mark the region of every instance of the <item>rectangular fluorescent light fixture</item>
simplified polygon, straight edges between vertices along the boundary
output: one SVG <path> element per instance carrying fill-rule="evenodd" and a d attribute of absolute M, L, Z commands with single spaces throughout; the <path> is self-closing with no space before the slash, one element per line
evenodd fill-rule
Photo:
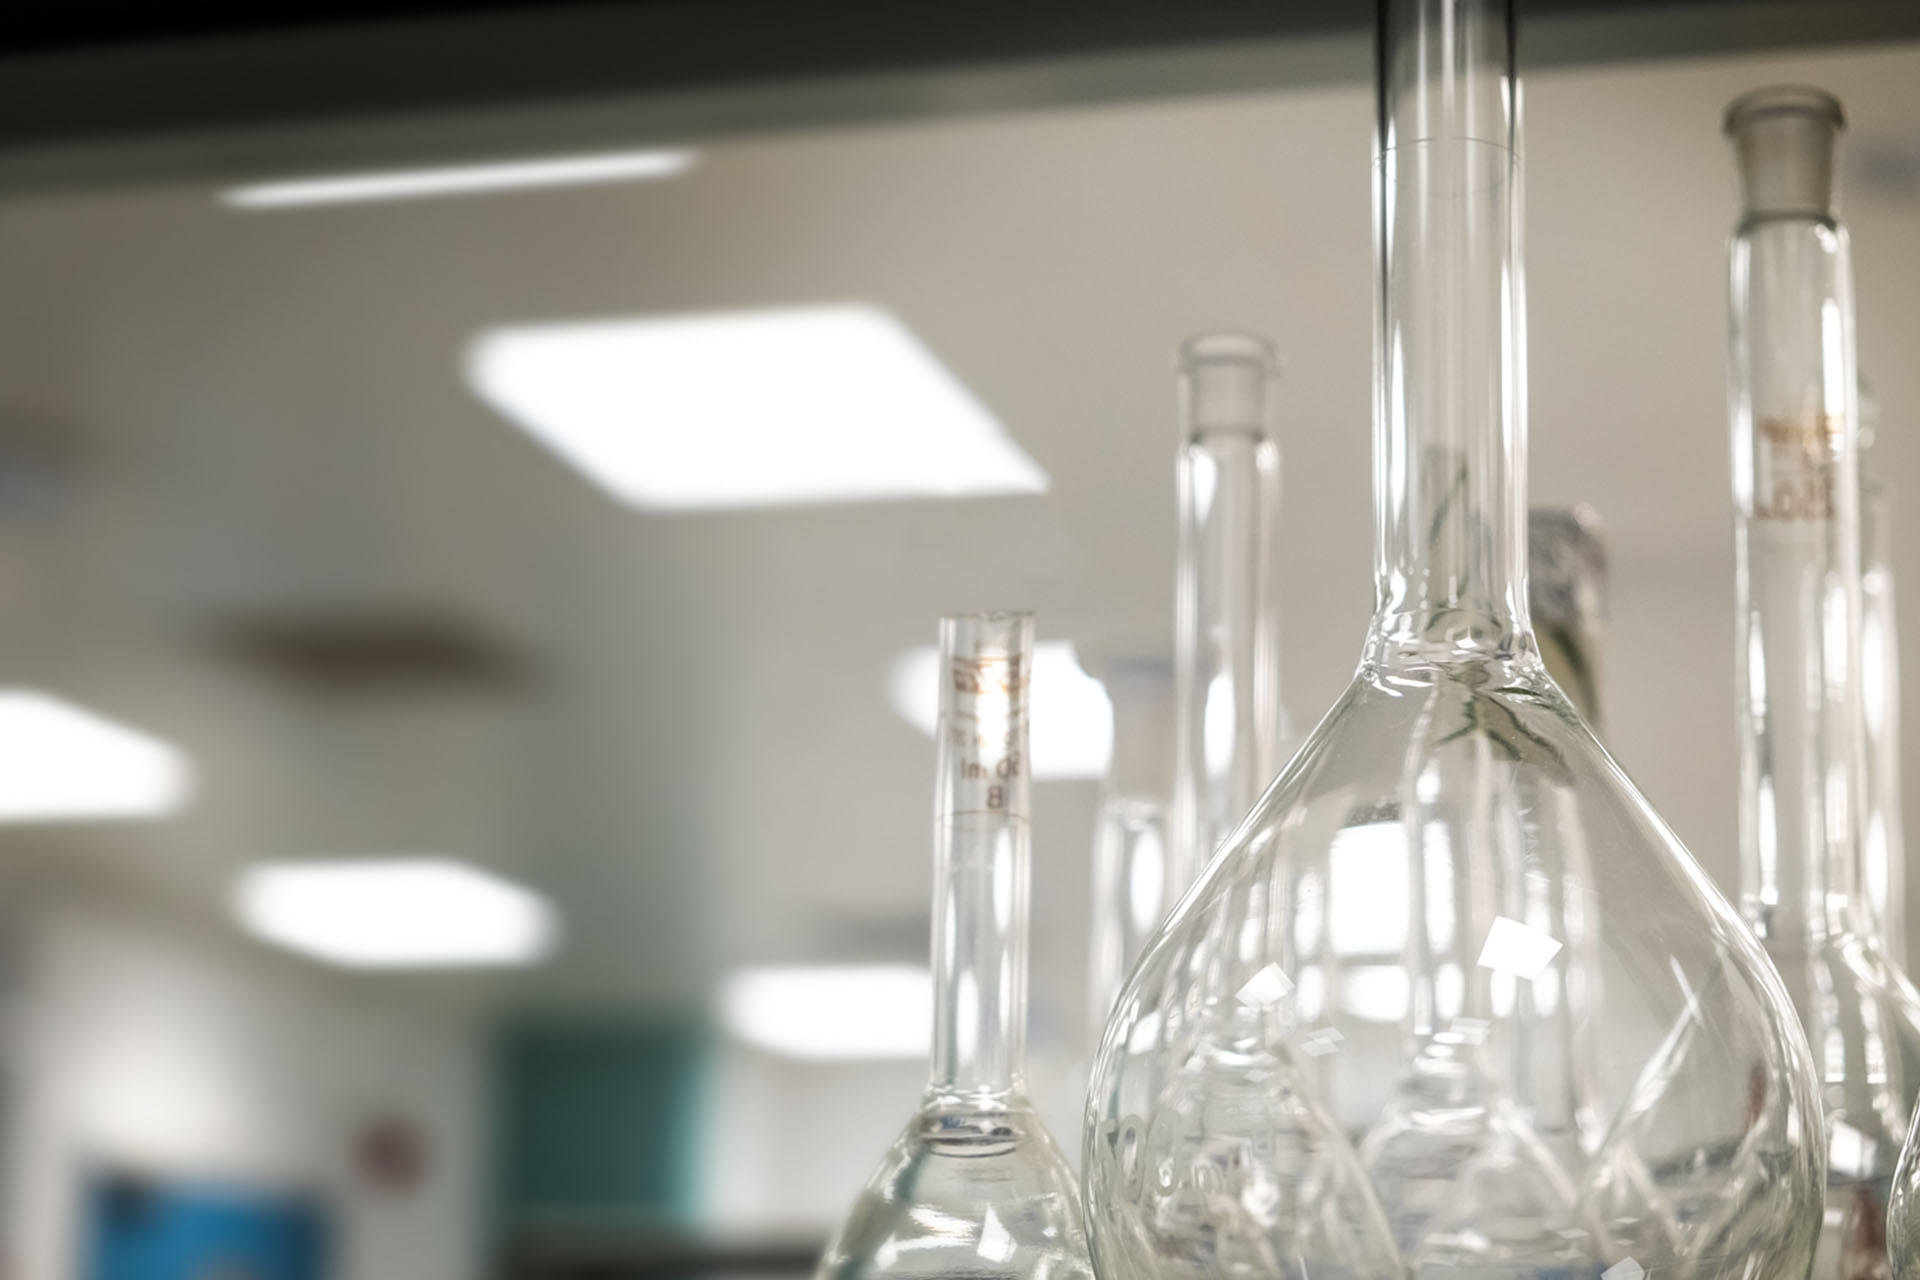
<path fill-rule="evenodd" d="M 221 192 L 221 203 L 235 209 L 262 210 L 406 200 L 624 182 L 672 177 L 684 173 L 696 162 L 696 152 L 683 149 L 655 149 L 527 159 L 512 161 L 327 175 L 240 185 Z"/>
<path fill-rule="evenodd" d="M 486 967 L 527 965 L 548 953 L 558 933 L 554 913 L 545 900 L 521 886 L 463 862 L 436 858 L 364 858 L 263 864 L 246 869 L 232 886 L 232 908 L 245 929 L 267 942 L 335 966 L 360 969 Z"/>
<path fill-rule="evenodd" d="M 152 818 L 172 813 L 184 805 L 191 789 L 191 768 L 186 756 L 167 742 L 35 689 L 0 689 L 0 822 L 21 823 Z"/>
<path fill-rule="evenodd" d="M 507 327 L 479 334 L 466 353 L 466 378 L 479 398 L 619 500 L 649 510 L 676 511 L 889 499 L 1045 492 L 1049 479 L 968 389 L 889 311 L 860 303 Z"/>
<path fill-rule="evenodd" d="M 720 989 L 716 1006 L 720 1022 L 733 1037 L 767 1052 L 803 1060 L 830 1061 L 925 1058 L 930 1052 L 933 1011 L 932 979 L 928 968 L 906 965 L 827 965 L 750 968 L 729 975 Z"/>
<path fill-rule="evenodd" d="M 1029 708 L 1033 776 L 1037 779 L 1099 778 L 1106 773 L 1112 752 L 1112 708 L 1103 684 L 1083 671 L 1071 641 L 1045 641 L 1035 645 Z M 898 655 L 889 666 L 885 682 L 889 703 L 902 718 L 931 738 L 937 729 L 940 678 L 937 646 L 917 646 Z"/>

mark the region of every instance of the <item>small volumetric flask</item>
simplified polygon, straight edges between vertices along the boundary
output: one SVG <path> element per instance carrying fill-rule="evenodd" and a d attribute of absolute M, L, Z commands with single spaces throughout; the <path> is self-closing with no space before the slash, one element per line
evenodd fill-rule
<path fill-rule="evenodd" d="M 1793 86 L 1757 90 L 1732 102 L 1724 125 L 1738 157 L 1744 204 L 1730 251 L 1731 413 L 1737 585 L 1736 672 L 1743 908 L 1794 999 L 1819 1071 L 1828 1156 L 1826 1204 L 1814 1280 L 1869 1280 L 1889 1274 L 1884 1227 L 1895 1168 L 1920 1083 L 1920 996 L 1880 942 L 1863 888 L 1867 785 L 1862 689 L 1857 390 L 1849 240 L 1833 209 L 1834 152 L 1842 122 L 1840 103 L 1819 90 Z"/>
<path fill-rule="evenodd" d="M 1526 603 L 1524 302 L 1519 244 L 1519 124 L 1511 4 L 1500 0 L 1388 0 L 1381 6 L 1375 159 L 1375 613 L 1353 682 L 1224 842 L 1148 947 L 1119 996 L 1092 1071 L 1082 1170 L 1094 1263 L 1101 1280 L 1387 1280 L 1411 1273 L 1425 1280 L 1806 1280 L 1821 1219 L 1825 1154 L 1815 1062 L 1785 989 L 1752 932 L 1603 747 L 1543 666 Z"/>
<path fill-rule="evenodd" d="M 1175 593 L 1175 656 L 1170 668 L 1156 663 L 1173 701 L 1167 705 L 1142 660 L 1116 664 L 1107 681 L 1115 712 L 1115 754 L 1097 829 L 1091 994 L 1096 1036 L 1142 946 L 1194 879 L 1216 846 L 1251 808 L 1287 750 L 1279 686 L 1278 552 L 1280 452 L 1272 430 L 1276 362 L 1269 341 L 1250 333 L 1216 332 L 1190 338 L 1178 352 L 1180 446 L 1176 459 L 1178 539 Z M 1145 797 L 1163 794 L 1170 787 L 1171 808 L 1156 809 Z"/>
<path fill-rule="evenodd" d="M 1113 711 L 1113 749 L 1109 769 L 1102 782 L 1096 815 L 1088 987 L 1092 1034 L 1099 1036 L 1121 985 L 1145 944 L 1172 906 L 1172 811 L 1174 723 L 1173 664 L 1163 656 L 1117 656 L 1102 664 L 1102 677 Z"/>
<path fill-rule="evenodd" d="M 1180 825 L 1168 907 L 1190 884 L 1219 844 L 1245 816 L 1282 762 L 1277 559 L 1280 491 L 1280 451 L 1272 431 L 1277 367 L 1270 342 L 1254 333 L 1218 332 L 1191 337 L 1179 350 L 1181 448 L 1177 458 L 1178 553 L 1175 604 L 1177 736 L 1175 802 Z"/>
<path fill-rule="evenodd" d="M 1074 1172 L 1027 1098 L 1025 1071 L 1030 841 L 1029 692 L 1032 669 L 1032 620 L 1027 613 L 956 615 L 942 620 L 935 822 L 932 964 L 936 988 L 931 1077 L 919 1108 L 874 1172 L 819 1263 L 816 1280 L 858 1280 L 865 1277 L 1091 1280 Z"/>

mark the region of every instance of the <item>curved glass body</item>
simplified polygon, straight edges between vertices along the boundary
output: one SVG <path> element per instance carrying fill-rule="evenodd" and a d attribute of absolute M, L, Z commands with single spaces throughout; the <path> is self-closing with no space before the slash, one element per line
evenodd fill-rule
<path fill-rule="evenodd" d="M 942 620 L 932 953 L 936 1009 L 930 1082 L 921 1105 L 875 1171 L 819 1263 L 816 1280 L 854 1280 L 866 1277 L 1090 1280 L 1080 1206 L 1072 1169 L 1027 1100 L 1025 1078 L 1029 865 L 1028 687 L 1032 666 L 1032 622 L 1026 613 L 953 616 Z"/>
<path fill-rule="evenodd" d="M 1375 381 L 1376 615 L 1353 683 L 1213 859 L 1134 970 L 1101 1042 L 1089 1098 L 1083 1169 L 1094 1263 L 1102 1280 L 1187 1277 L 1596 1276 L 1806 1277 L 1819 1220 L 1824 1161 L 1812 1058 L 1784 990 L 1753 937 L 1546 674 L 1528 624 L 1525 599 L 1523 297 L 1518 251 L 1517 98 L 1509 5 L 1482 0 L 1390 0 L 1383 7 L 1376 179 L 1379 314 Z"/>
<path fill-rule="evenodd" d="M 1816 90 L 1793 87 L 1755 91 L 1729 107 L 1726 129 L 1738 152 L 1746 206 L 1731 247 L 1731 388 L 1736 522 L 1742 906 L 1790 991 L 1817 1061 L 1828 1136 L 1828 1195 L 1814 1280 L 1867 1280 L 1887 1274 L 1884 1225 L 1893 1174 L 1920 1079 L 1920 996 L 1881 946 L 1861 893 L 1866 781 L 1860 668 L 1861 590 L 1852 286 L 1847 237 L 1832 210 L 1833 150 L 1842 119 L 1838 103 Z"/>
<path fill-rule="evenodd" d="M 1920 1141 L 1920 1116 L 1907 1137 L 1896 1172 L 1887 1219 L 1886 1239 L 1890 1272 L 1894 1280 L 1920 1280 L 1920 1151 L 1915 1150 Z"/>

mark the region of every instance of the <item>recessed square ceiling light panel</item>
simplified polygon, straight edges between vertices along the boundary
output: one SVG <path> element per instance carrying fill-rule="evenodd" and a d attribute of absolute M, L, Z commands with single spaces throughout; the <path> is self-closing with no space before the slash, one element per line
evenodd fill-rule
<path fill-rule="evenodd" d="M 1103 685 L 1085 672 L 1070 641 L 1047 641 L 1035 645 L 1029 707 L 1033 776 L 1037 779 L 1097 778 L 1106 774 L 1112 751 L 1112 706 Z M 895 657 L 886 676 L 888 698 L 896 713 L 930 737 L 936 732 L 940 681 L 938 649 L 933 646 L 917 646 Z"/>
<path fill-rule="evenodd" d="M 220 199 L 228 208 L 263 210 L 406 200 L 624 182 L 673 177 L 687 171 L 695 162 L 695 153 L 677 148 L 546 157 L 499 162 L 325 175 L 236 186 L 222 191 Z"/>
<path fill-rule="evenodd" d="M 184 753 L 160 739 L 42 692 L 0 688 L 0 822 L 20 823 L 153 818 L 171 813 L 184 806 L 191 789 L 191 767 Z"/>
<path fill-rule="evenodd" d="M 964 385 L 893 315 L 874 306 L 847 304 L 622 320 L 504 327 L 480 334 L 467 351 L 468 383 L 485 402 L 616 497 L 641 508 L 663 511 L 1045 492 L 1049 479 Z"/>
<path fill-rule="evenodd" d="M 245 870 L 233 886 L 232 906 L 243 927 L 265 941 L 336 966 L 361 969 L 526 966 L 548 953 L 558 933 L 553 911 L 544 899 L 519 885 L 462 862 L 435 858 L 369 858 L 263 864 Z"/>
<path fill-rule="evenodd" d="M 929 1053 L 933 1012 L 932 979 L 927 968 L 904 965 L 825 965 L 744 969 L 727 977 L 717 1000 L 719 1020 L 736 1039 L 780 1056 L 819 1061 L 923 1058 Z"/>

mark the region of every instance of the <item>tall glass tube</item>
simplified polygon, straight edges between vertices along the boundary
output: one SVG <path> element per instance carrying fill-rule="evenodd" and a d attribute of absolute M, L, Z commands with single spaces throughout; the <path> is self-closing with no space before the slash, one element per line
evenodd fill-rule
<path fill-rule="evenodd" d="M 877 1168 L 819 1264 L 819 1280 L 865 1277 L 1044 1277 L 1048 1280 L 1090 1280 L 1081 1213 L 1072 1170 L 1027 1099 L 1025 1073 L 1030 837 L 1029 685 L 1032 669 L 1032 621 L 1025 613 L 958 615 L 942 619 L 935 827 L 932 965 L 936 1000 L 930 1076 L 919 1110 Z"/>
<path fill-rule="evenodd" d="M 1892 564 L 1893 520 L 1889 487 L 1870 462 L 1879 427 L 1877 406 L 1861 379 L 1860 492 L 1862 534 L 1861 679 L 1867 758 L 1865 814 L 1860 882 L 1870 926 L 1895 964 L 1906 968 L 1905 852 L 1900 767 L 1900 695 L 1897 615 Z"/>
<path fill-rule="evenodd" d="M 1092 1030 L 1096 1037 L 1105 1024 L 1122 983 L 1149 938 L 1171 908 L 1175 718 L 1173 664 L 1164 657 L 1119 656 L 1104 663 L 1103 678 L 1113 710 L 1113 753 L 1096 812 L 1088 991 Z"/>
<path fill-rule="evenodd" d="M 1277 547 L 1281 453 L 1271 431 L 1276 367 L 1270 343 L 1258 335 L 1222 332 L 1196 336 L 1180 352 L 1181 449 L 1177 467 L 1179 535 L 1176 589 L 1176 810 L 1181 829 L 1172 860 L 1170 906 L 1263 791 L 1279 764 L 1280 732 Z"/>
<path fill-rule="evenodd" d="M 1731 249 L 1731 395 L 1736 523 L 1738 724 L 1743 907 L 1794 998 L 1821 1074 L 1829 1149 L 1827 1206 L 1814 1273 L 1818 1280 L 1866 1280 L 1887 1272 L 1883 1224 L 1894 1170 L 1920 1078 L 1920 998 L 1875 938 L 1858 882 L 1866 791 L 1859 654 L 1861 602 L 1852 282 L 1847 235 L 1833 213 L 1833 156 L 1842 118 L 1838 102 L 1816 89 L 1761 89 L 1735 100 L 1725 118 L 1742 176 L 1743 210 Z"/>
<path fill-rule="evenodd" d="M 1542 665 L 1526 608 L 1524 324 L 1512 6 L 1499 0 L 1389 0 L 1382 5 L 1375 193 L 1378 313 L 1375 396 L 1376 612 L 1353 682 L 1210 862 L 1133 970 L 1103 1037 L 1090 1086 L 1083 1167 L 1095 1264 L 1103 1280 L 1326 1276 L 1498 1278 L 1636 1276 L 1805 1280 L 1819 1223 L 1823 1149 L 1812 1057 L 1785 993 L 1752 934 L 1606 752 Z M 1438 1137 L 1456 1120 L 1470 1142 L 1424 1145 L 1432 1161 L 1399 1168 L 1421 1193 L 1420 1222 L 1388 1221 L 1379 1195 L 1360 1195 L 1342 1129 L 1395 1123 Z M 1577 1166 L 1546 1174 L 1544 1127 L 1562 1124 L 1572 1098 Z M 1597 1028 L 1583 1093 L 1558 1024 L 1571 1013 Z"/>

